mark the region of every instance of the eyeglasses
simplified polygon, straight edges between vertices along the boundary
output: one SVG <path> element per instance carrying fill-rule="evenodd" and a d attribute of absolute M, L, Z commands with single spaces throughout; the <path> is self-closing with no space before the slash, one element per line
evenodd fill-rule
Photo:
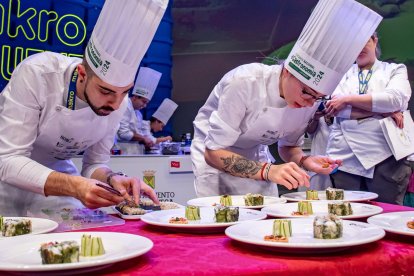
<path fill-rule="evenodd" d="M 302 94 L 305 95 L 309 96 L 308 100 L 309 99 L 314 99 L 316 103 L 317 102 L 323 101 L 325 100 L 329 100 L 330 97 L 328 96 L 320 96 L 318 97 L 312 94 L 305 90 L 307 89 L 303 88 L 302 90 Z"/>

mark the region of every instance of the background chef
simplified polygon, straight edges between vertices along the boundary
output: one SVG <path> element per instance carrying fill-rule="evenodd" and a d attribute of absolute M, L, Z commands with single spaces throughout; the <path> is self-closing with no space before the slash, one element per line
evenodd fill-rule
<path fill-rule="evenodd" d="M 143 146 L 150 147 L 154 144 L 154 141 L 142 134 L 143 120 L 141 109 L 145 108 L 152 98 L 155 92 L 161 77 L 162 73 L 147 67 L 141 67 L 137 76 L 133 90 L 129 99 L 127 109 L 123 115 L 117 134 L 118 134 L 118 145 L 121 149 L 123 154 L 142 154 L 144 150 Z M 143 145 L 138 144 L 140 141 Z"/>
<path fill-rule="evenodd" d="M 333 95 L 333 99 L 327 102 L 327 112 L 336 116 L 329 138 L 327 150 L 328 155 L 333 158 L 342 158 L 343 164 L 336 175 L 332 175 L 333 185 L 338 188 L 353 190 L 365 190 L 378 193 L 378 201 L 402 205 L 411 173 L 411 168 L 406 158 L 398 160 L 393 156 L 380 124 L 380 120 L 390 115 L 396 123 L 395 127 L 403 128 L 403 116 L 401 112 L 407 109 L 408 103 L 411 96 L 411 88 L 408 80 L 407 67 L 403 64 L 390 63 L 378 60 L 379 56 L 378 37 L 375 32 L 369 39 L 354 64 L 345 75 Z M 406 149 L 407 156 L 410 150 Z"/>
<path fill-rule="evenodd" d="M 172 136 L 159 137 L 157 138 L 152 135 L 156 132 L 162 131 L 165 126 L 174 113 L 178 106 L 175 102 L 170 99 L 165 98 L 161 104 L 151 117 L 149 121 L 143 121 L 142 126 L 142 134 L 147 138 L 151 140 L 153 144 L 157 144 L 168 141 L 172 141 Z"/>
<path fill-rule="evenodd" d="M 46 208 L 59 208 L 83 204 L 88 207 L 93 208 L 116 204 L 129 197 L 128 193 L 132 192 L 137 203 L 141 187 L 156 201 L 155 193 L 136 178 L 115 174 L 105 165 L 109 160 L 109 154 L 118 125 L 127 105 L 126 95 L 132 86 L 138 66 L 152 39 L 167 6 L 167 1 L 124 1 L 121 6 L 117 0 L 106 0 L 87 46 L 84 61 L 50 52 L 33 55 L 22 62 L 16 67 L 8 84 L 0 96 L 0 214 L 11 216 L 32 214 Z M 70 158 L 84 150 L 82 171 L 80 176 Z M 108 183 L 121 192 L 123 197 L 115 195 L 95 185 L 97 183 Z"/>
<path fill-rule="evenodd" d="M 191 154 L 195 176 L 195 188 L 198 196 L 205 196 L 223 194 L 243 194 L 248 192 L 277 195 L 277 186 L 268 183 L 275 183 L 283 185 L 290 189 L 302 185 L 309 186 L 309 177 L 300 167 L 319 173 L 328 174 L 339 165 L 341 161 L 319 156 L 305 156 L 300 147 L 307 124 L 318 106 L 317 101 L 324 96 L 331 94 L 344 74 L 353 63 L 366 42 L 381 20 L 380 16 L 364 6 L 352 0 L 338 1 L 320 0 L 314 10 L 294 47 L 283 65 L 269 66 L 255 63 L 241 66 L 227 73 L 215 87 L 204 105 L 199 111 L 194 122 L 195 131 L 191 149 Z M 281 165 L 271 165 L 271 157 L 266 146 L 278 142 L 279 153 L 283 159 L 289 163 Z M 328 168 L 322 167 L 326 163 Z"/>

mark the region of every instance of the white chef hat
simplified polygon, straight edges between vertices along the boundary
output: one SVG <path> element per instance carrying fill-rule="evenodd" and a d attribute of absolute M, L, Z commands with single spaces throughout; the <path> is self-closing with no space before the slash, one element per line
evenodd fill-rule
<path fill-rule="evenodd" d="M 154 113 L 152 116 L 153 117 L 157 119 L 166 125 L 168 121 L 171 117 L 178 106 L 176 103 L 171 100 L 167 98 L 166 97 L 159 107 Z"/>
<path fill-rule="evenodd" d="M 140 96 L 149 99 L 147 100 L 151 100 L 153 96 L 161 77 L 162 73 L 147 67 L 141 67 L 140 69 L 137 77 L 135 83 L 132 93 L 132 95 Z"/>
<path fill-rule="evenodd" d="M 303 83 L 315 90 L 326 95 L 330 95 L 339 83 L 342 77 L 352 65 L 363 48 L 383 18 L 373 11 L 361 4 L 353 0 L 319 0 L 293 48 L 285 62 L 286 69 Z"/>
<path fill-rule="evenodd" d="M 168 0 L 106 0 L 93 31 L 85 52 L 85 58 L 89 65 L 99 78 L 112 85 L 119 87 L 124 87 L 133 83 L 138 67 L 152 40 L 168 4 Z"/>

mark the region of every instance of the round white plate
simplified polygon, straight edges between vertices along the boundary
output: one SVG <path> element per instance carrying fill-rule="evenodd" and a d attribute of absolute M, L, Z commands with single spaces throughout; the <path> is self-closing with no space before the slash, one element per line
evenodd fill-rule
<path fill-rule="evenodd" d="M 246 206 L 244 200 L 244 195 L 232 195 L 232 199 L 233 207 L 239 207 L 251 209 L 257 209 L 262 208 L 271 204 L 284 203 L 288 200 L 278 197 L 264 196 L 264 203 L 263 205 L 251 206 Z M 189 200 L 187 203 L 189 205 L 210 207 L 220 203 L 220 196 L 213 196 L 209 197 L 202 197 Z"/>
<path fill-rule="evenodd" d="M 261 211 L 239 208 L 239 219 L 237 222 L 219 223 L 215 222 L 214 207 L 200 207 L 200 215 L 201 219 L 196 221 L 188 221 L 188 224 L 177 224 L 169 223 L 169 220 L 173 217 L 185 217 L 185 209 L 177 209 L 160 211 L 149 213 L 144 215 L 141 219 L 145 222 L 152 225 L 172 228 L 191 229 L 221 228 L 236 224 L 241 222 L 266 219 L 267 215 Z"/>
<path fill-rule="evenodd" d="M 343 237 L 336 239 L 315 239 L 313 236 L 313 219 L 296 218 L 291 220 L 292 224 L 292 237 L 290 237 L 288 242 L 273 242 L 264 240 L 264 236 L 272 234 L 273 220 L 268 220 L 249 222 L 234 225 L 227 228 L 225 233 L 228 237 L 241 242 L 271 249 L 286 250 L 300 253 L 312 251 L 317 252 L 322 252 L 325 250 L 332 251 L 333 248 L 338 249 L 343 249 L 349 247 L 368 243 L 376 241 L 385 236 L 385 231 L 379 227 L 362 222 L 343 220 Z"/>
<path fill-rule="evenodd" d="M 403 235 L 414 236 L 414 230 L 407 227 L 406 223 L 409 221 L 414 219 L 414 211 L 406 211 L 404 212 L 394 212 L 386 213 L 378 215 L 368 218 L 368 223 L 378 226 L 384 229 L 389 232 Z"/>
<path fill-rule="evenodd" d="M 153 246 L 152 241 L 147 238 L 141 236 L 123 233 L 103 232 L 67 232 L 65 233 L 59 233 L 45 234 L 33 236 L 21 236 L 15 239 L 4 239 L 0 241 L 0 247 L 8 250 L 0 250 L 0 270 L 9 271 L 49 271 L 75 269 L 105 265 L 129 259 L 143 254 L 149 251 Z M 42 243 L 53 242 L 59 242 L 71 240 L 75 240 L 80 244 L 81 238 L 84 233 L 101 237 L 106 252 L 104 255 L 95 257 L 80 257 L 80 261 L 76 263 L 54 264 L 42 264 L 42 262 L 39 250 Z"/>
<path fill-rule="evenodd" d="M 372 200 L 377 198 L 378 194 L 370 192 L 362 191 L 344 191 L 344 201 L 356 202 Z M 281 196 L 281 197 L 286 199 L 289 201 L 302 201 L 306 200 L 306 192 L 295 192 L 293 193 L 288 193 Z M 326 193 L 323 189 L 323 191 L 318 191 L 318 194 L 319 200 L 311 200 L 314 201 L 321 201 L 325 200 L 326 202 Z"/>
<path fill-rule="evenodd" d="M 112 206 L 112 208 L 115 214 L 116 214 L 123 219 L 128 220 L 139 220 L 144 215 L 130 215 L 124 214 L 117 209 L 116 206 Z M 184 206 L 177 203 L 175 204 L 179 207 L 177 208 L 184 208 Z M 157 212 L 159 211 L 147 210 L 146 209 L 147 213 L 155 212 Z"/>
<path fill-rule="evenodd" d="M 270 205 L 260 210 L 271 216 L 276 217 L 291 218 L 295 218 L 302 217 L 302 218 L 319 216 L 328 214 L 328 201 L 323 201 L 321 202 L 311 202 L 313 211 L 314 214 L 308 216 L 292 215 L 292 212 L 296 212 L 298 209 L 298 202 L 291 203 Z M 383 209 L 381 207 L 373 205 L 360 203 L 351 203 L 351 207 L 353 211 L 353 215 L 343 216 L 338 216 L 344 219 L 350 219 L 363 218 L 382 213 Z"/>
<path fill-rule="evenodd" d="M 51 232 L 51 231 L 55 230 L 58 226 L 58 223 L 52 220 L 42 218 L 26 217 L 3 217 L 4 220 L 11 219 L 27 219 L 31 220 L 32 224 L 32 232 L 25 235 L 33 235 Z M 0 239 L 6 239 L 19 237 L 20 236 L 6 237 L 2 236 L 1 231 L 0 232 Z"/>

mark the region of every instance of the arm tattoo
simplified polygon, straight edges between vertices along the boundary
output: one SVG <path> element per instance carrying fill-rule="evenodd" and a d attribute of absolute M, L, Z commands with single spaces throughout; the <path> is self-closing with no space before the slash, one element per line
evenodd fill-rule
<path fill-rule="evenodd" d="M 234 155 L 232 155 L 229 157 L 220 158 L 223 162 L 223 170 L 228 173 L 234 176 L 236 176 L 248 178 L 252 178 L 261 168 L 260 162 L 254 161 L 249 160 L 243 157 Z"/>

